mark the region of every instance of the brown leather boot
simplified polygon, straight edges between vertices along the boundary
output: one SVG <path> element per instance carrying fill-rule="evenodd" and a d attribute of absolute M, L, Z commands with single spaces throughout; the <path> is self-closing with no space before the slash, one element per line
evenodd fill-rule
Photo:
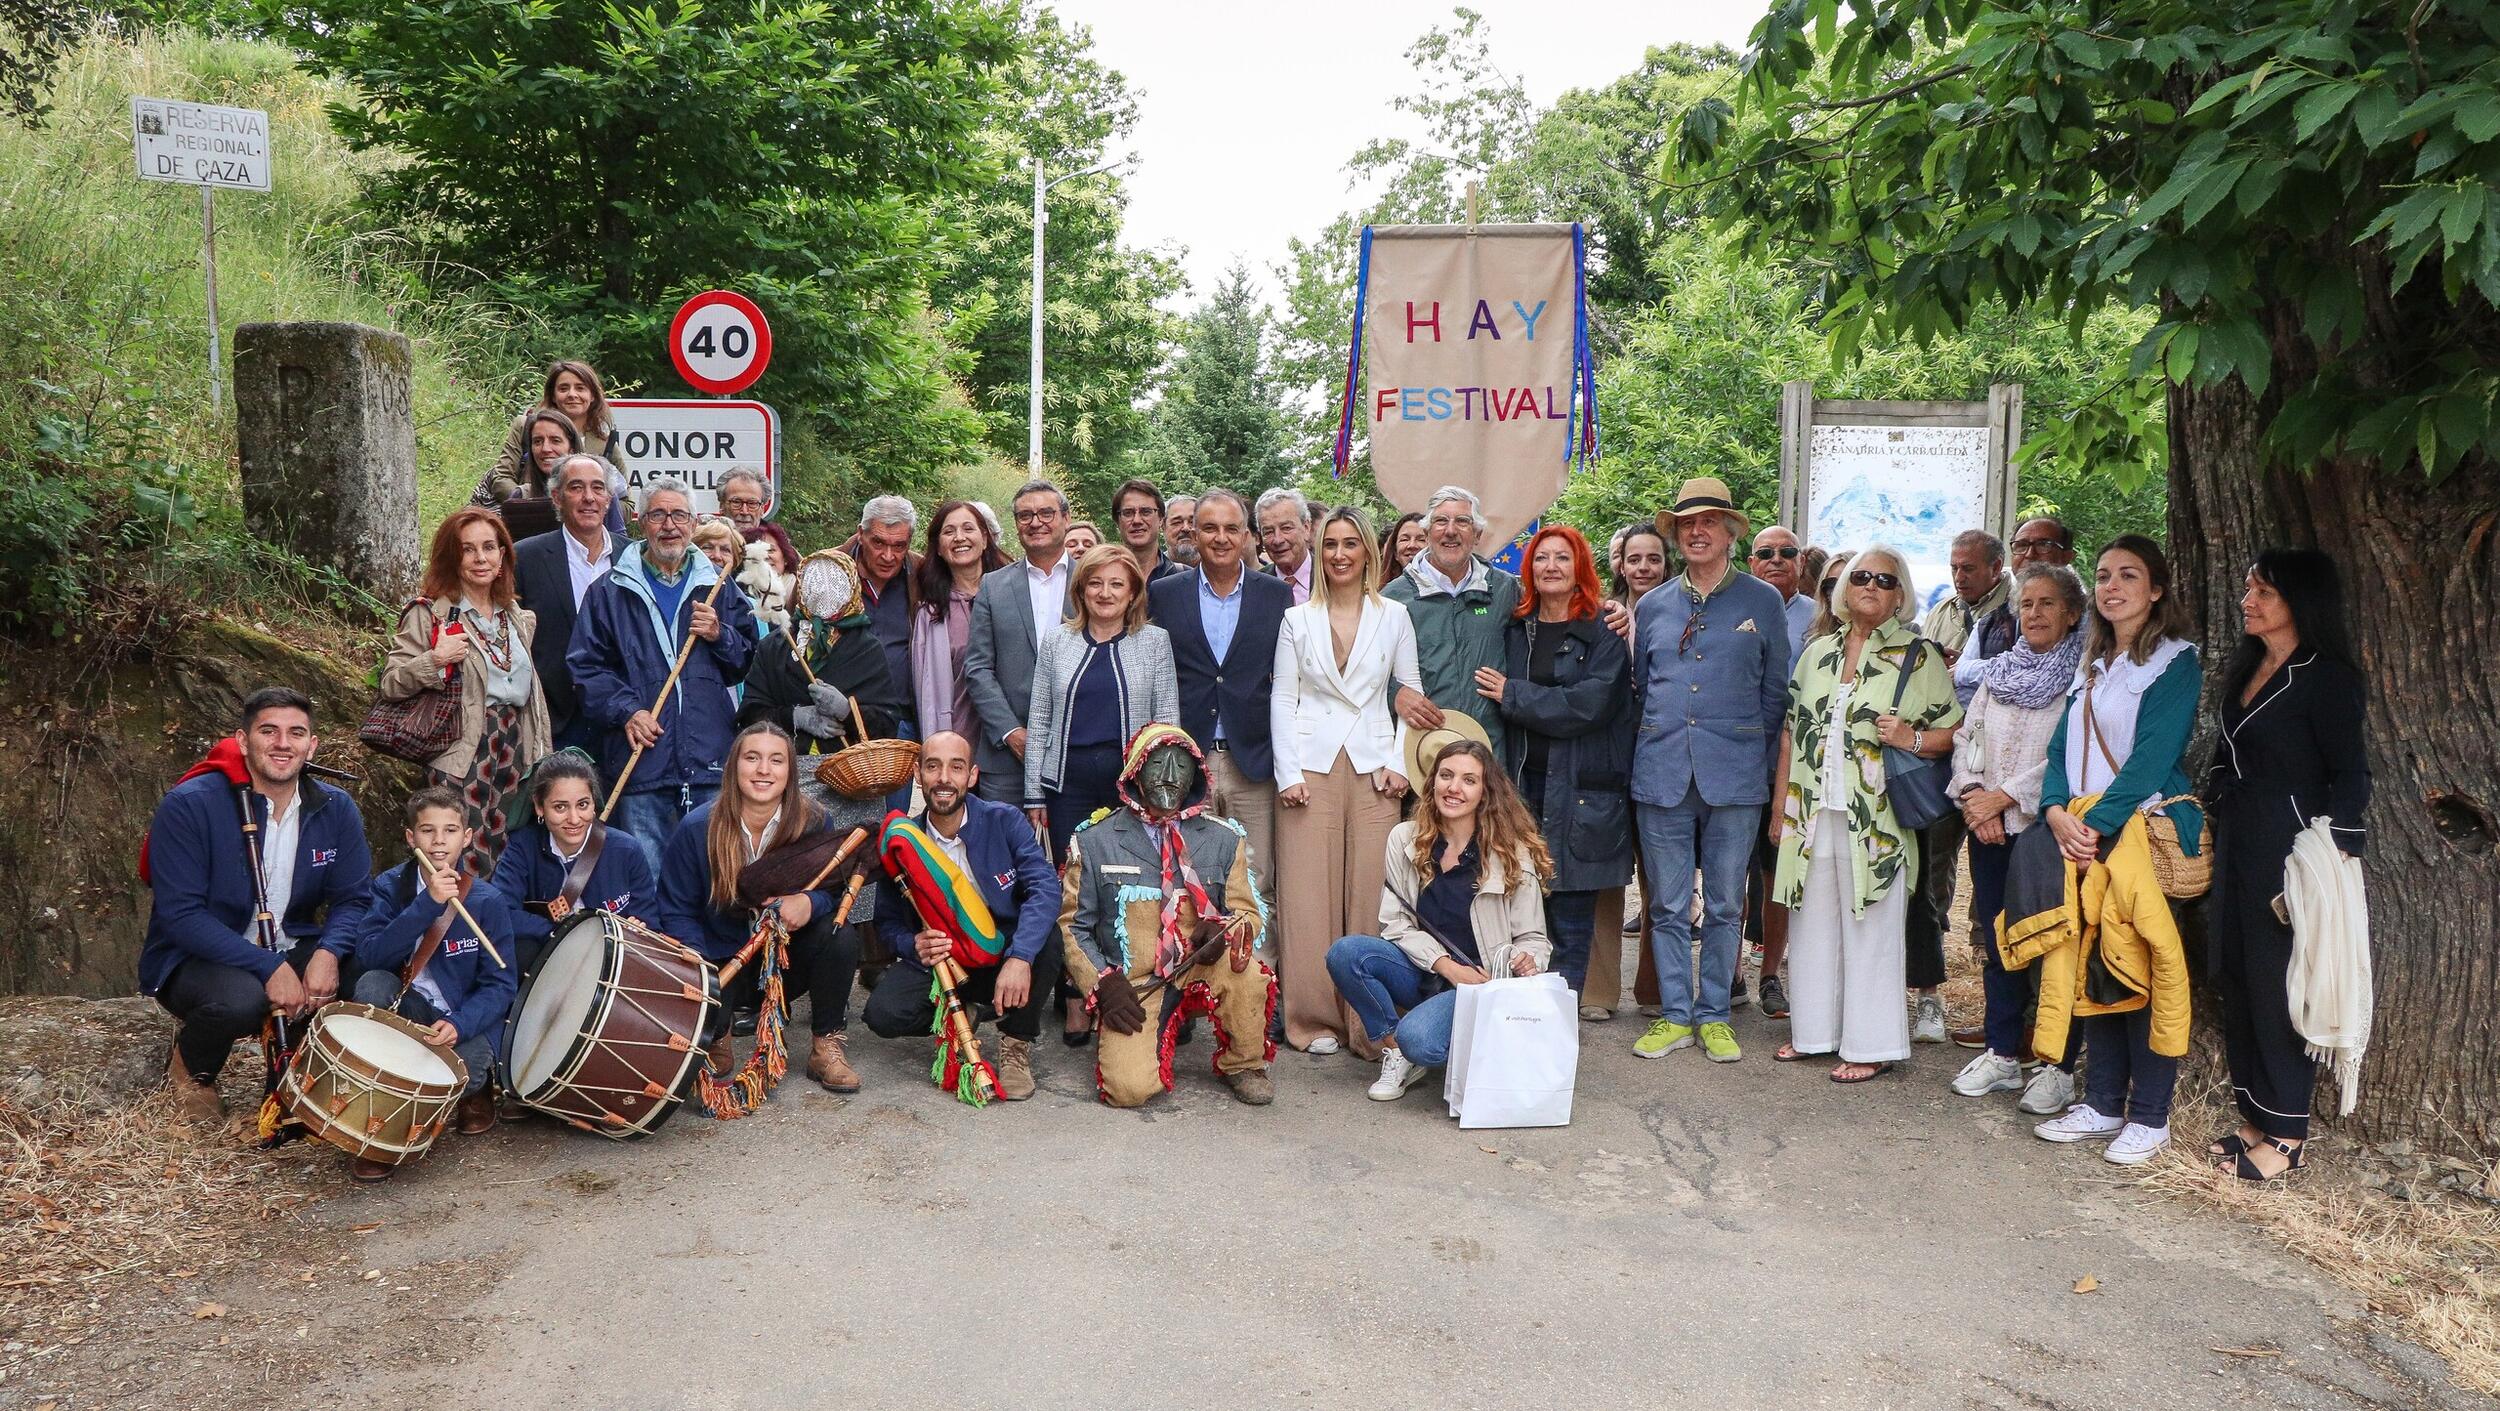
<path fill-rule="evenodd" d="M 494 1094 L 490 1086 L 481 1088 L 464 1096 L 457 1108 L 456 1123 L 458 1132 L 463 1135 L 479 1135 L 493 1130 L 498 1120 Z"/>
<path fill-rule="evenodd" d="M 177 1048 L 170 1053 L 167 1076 L 169 1089 L 175 1098 L 180 1114 L 193 1121 L 210 1124 L 221 1123 L 226 1113 L 221 1097 L 213 1084 L 201 1082 L 188 1071 Z"/>
<path fill-rule="evenodd" d="M 352 1179 L 359 1183 L 370 1184 L 378 1183 L 389 1178 L 397 1168 L 388 1164 L 361 1157 L 351 1158 L 350 1171 Z"/>
<path fill-rule="evenodd" d="M 847 1060 L 843 1034 L 825 1034 L 814 1036 L 807 1068 L 807 1076 L 830 1091 L 843 1094 L 854 1093 L 860 1090 L 860 1078 Z"/>
<path fill-rule="evenodd" d="M 1031 1098 L 1036 1087 L 1031 1070 L 1029 1041 L 1002 1035 L 999 1040 L 999 1058 L 997 1066 L 1000 1098 L 1006 1101 L 1021 1101 Z"/>
<path fill-rule="evenodd" d="M 1263 1067 L 1224 1075 L 1236 1099 L 1245 1105 L 1268 1105 L 1274 1100 L 1274 1089 L 1271 1077 Z"/>
<path fill-rule="evenodd" d="M 709 1068 L 714 1074 L 727 1076 L 733 1072 L 732 1038 L 725 1033 L 706 1048 L 706 1055 Z"/>

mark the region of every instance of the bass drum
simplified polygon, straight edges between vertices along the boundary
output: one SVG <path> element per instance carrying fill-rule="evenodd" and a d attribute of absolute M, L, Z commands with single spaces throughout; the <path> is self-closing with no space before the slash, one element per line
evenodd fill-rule
<path fill-rule="evenodd" d="M 457 1054 L 426 1043 L 426 1029 L 389 1010 L 345 1000 L 328 1004 L 312 1018 L 304 1039 L 280 1081 L 278 1095 L 284 1112 L 319 1138 L 354 1156 L 396 1166 L 422 1155 L 436 1140 L 466 1089 L 469 1074 Z"/>
<path fill-rule="evenodd" d="M 533 976 L 526 977 L 505 1029 L 503 1081 L 506 1089 L 526 1106 L 611 1138 L 629 1139 L 655 1132 L 677 1107 L 704 1060 L 700 1041 L 720 1000 L 713 969 L 692 951 L 631 919 L 592 908 L 567 919 L 552 940 Z"/>

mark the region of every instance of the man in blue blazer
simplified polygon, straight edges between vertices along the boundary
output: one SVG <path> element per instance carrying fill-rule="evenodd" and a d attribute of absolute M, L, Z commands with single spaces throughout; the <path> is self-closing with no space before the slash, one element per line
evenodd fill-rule
<path fill-rule="evenodd" d="M 1645 871 L 1662 1015 L 1634 1044 L 1636 1056 L 1659 1059 L 1698 1040 L 1712 1062 L 1733 1062 L 1742 1057 L 1729 1023 L 1739 952 L 1744 881 L 1755 838 L 1761 832 L 1786 705 L 1790 658 L 1785 601 L 1777 589 L 1736 569 L 1731 550 L 1750 527 L 1717 477 L 1686 480 L 1673 507 L 1658 516 L 1659 528 L 1685 558 L 1686 572 L 1643 597 L 1635 613 L 1632 677 L 1642 704 L 1634 750 L 1631 789 Z M 1690 880 L 1699 866 L 1704 907 L 1699 975 L 1693 964 Z"/>
<path fill-rule="evenodd" d="M 949 730 L 924 741 L 917 775 L 928 808 L 917 820 L 975 883 L 991 915 L 1010 938 L 1001 964 L 970 971 L 957 992 L 967 1007 L 986 1001 L 997 1012 L 1000 1037 L 997 1065 L 1001 1098 L 1017 1102 L 1033 1095 L 1030 1055 L 1063 962 L 1056 932 L 1062 897 L 1061 884 L 1023 810 L 976 796 L 979 771 L 968 739 Z M 926 926 L 897 881 L 882 878 L 874 923 L 896 961 L 879 976 L 864 1009 L 865 1024 L 880 1037 L 919 1037 L 929 1035 L 936 1016 L 929 967 L 951 949 L 947 933 Z"/>
<path fill-rule="evenodd" d="M 1220 488 L 1201 497 L 1195 510 L 1199 568 L 1148 585 L 1149 618 L 1168 634 L 1180 689 L 1180 722 L 1207 761 L 1208 812 L 1240 824 L 1249 845 L 1253 877 L 1263 906 L 1272 917 L 1275 909 L 1274 828 L 1270 703 L 1275 651 L 1284 613 L 1292 606 L 1292 589 L 1279 577 L 1246 571 L 1251 515 L 1241 496 Z M 1273 926 L 1267 931 L 1271 953 L 1275 946 Z"/>
<path fill-rule="evenodd" d="M 581 718 L 579 692 L 565 659 L 580 605 L 589 588 L 613 566 L 625 546 L 621 537 L 609 532 L 606 522 L 612 497 L 604 460 L 581 454 L 559 463 L 550 490 L 559 518 L 559 528 L 522 540 L 514 547 L 519 602 L 538 617 L 531 651 L 556 748 L 576 746 L 591 754 L 598 748 L 598 731 Z"/>

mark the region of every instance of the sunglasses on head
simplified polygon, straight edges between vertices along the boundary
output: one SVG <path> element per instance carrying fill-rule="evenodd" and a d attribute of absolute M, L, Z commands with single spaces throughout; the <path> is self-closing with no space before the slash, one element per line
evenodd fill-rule
<path fill-rule="evenodd" d="M 1794 546 L 1763 546 L 1755 548 L 1752 552 L 1752 557 L 1757 560 L 1767 560 L 1775 558 L 1782 560 L 1793 560 L 1800 557 L 1802 551 Z"/>
<path fill-rule="evenodd" d="M 1900 586 L 1900 579 L 1892 573 L 1861 570 L 1852 570 L 1847 577 L 1851 585 L 1861 587 L 1874 586 L 1886 591 L 1897 590 Z"/>

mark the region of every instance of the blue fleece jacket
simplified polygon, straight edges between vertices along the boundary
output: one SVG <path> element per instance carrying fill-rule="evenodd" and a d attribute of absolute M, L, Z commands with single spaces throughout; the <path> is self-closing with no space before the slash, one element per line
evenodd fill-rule
<path fill-rule="evenodd" d="M 281 953 L 265 949 L 249 937 L 256 892 L 246 853 L 235 787 L 219 774 L 205 774 L 175 787 L 160 803 L 149 829 L 153 898 L 138 969 L 141 992 L 153 995 L 183 961 L 195 958 L 235 966 L 264 981 L 285 961 Z M 357 806 L 345 792 L 307 776 L 298 781 L 299 839 L 290 898 L 281 925 L 288 948 L 318 936 L 321 948 L 343 958 L 350 953 L 364 913 L 371 860 Z M 251 794 L 255 818 L 266 831 L 267 799 Z"/>
<path fill-rule="evenodd" d="M 715 805 L 706 801 L 680 821 L 662 851 L 659 890 L 659 929 L 717 964 L 727 961 L 753 935 L 754 917 L 744 909 L 715 910 L 710 899 L 712 876 L 707 844 L 708 829 Z M 830 917 L 836 898 L 827 890 L 809 891 L 812 918 Z"/>
<path fill-rule="evenodd" d="M 603 777 L 616 779 L 633 751 L 622 729 L 628 719 L 654 702 L 688 633 L 691 616 L 719 575 L 707 557 L 690 549 L 681 593 L 674 612 L 663 616 L 644 557 L 644 543 L 628 544 L 613 569 L 590 587 L 583 599 L 565 659 L 579 693 L 581 715 L 601 729 Z M 723 586 L 715 605 L 722 629 L 712 643 L 698 641 L 658 717 L 664 733 L 636 764 L 628 786 L 630 791 L 719 784 L 737 707 L 730 688 L 745 678 L 757 639 L 751 607 L 733 581 Z"/>
<path fill-rule="evenodd" d="M 516 937 L 538 945 L 552 938 L 554 925 L 544 914 L 527 908 L 525 902 L 546 903 L 561 894 L 570 867 L 553 853 L 545 826 L 534 823 L 512 830 L 491 882 L 505 902 Z M 608 836 L 580 899 L 580 906 L 624 915 L 658 929 L 657 887 L 646 855 L 637 838 L 621 829 L 598 823 Z"/>
<path fill-rule="evenodd" d="M 445 1014 L 464 1040 L 493 1030 L 503 1023 L 517 989 L 512 926 L 505 901 L 491 885 L 474 886 L 463 904 L 503 957 L 502 965 L 487 954 L 475 931 L 456 916 L 421 975 L 443 994 Z M 353 955 L 363 969 L 396 972 L 406 964 L 442 909 L 410 871 L 414 863 L 403 862 L 372 879 L 371 903 Z"/>
<path fill-rule="evenodd" d="M 1033 963 L 1047 944 L 1056 944 L 1063 893 L 1061 881 L 1043 851 L 1027 815 L 1020 809 L 968 795 L 962 834 L 970 873 L 994 921 L 1011 930 L 1006 957 Z M 891 954 L 919 970 L 915 938 L 921 922 L 917 912 L 897 881 L 881 873 L 875 923 Z M 928 827 L 926 811 L 916 821 Z"/>

